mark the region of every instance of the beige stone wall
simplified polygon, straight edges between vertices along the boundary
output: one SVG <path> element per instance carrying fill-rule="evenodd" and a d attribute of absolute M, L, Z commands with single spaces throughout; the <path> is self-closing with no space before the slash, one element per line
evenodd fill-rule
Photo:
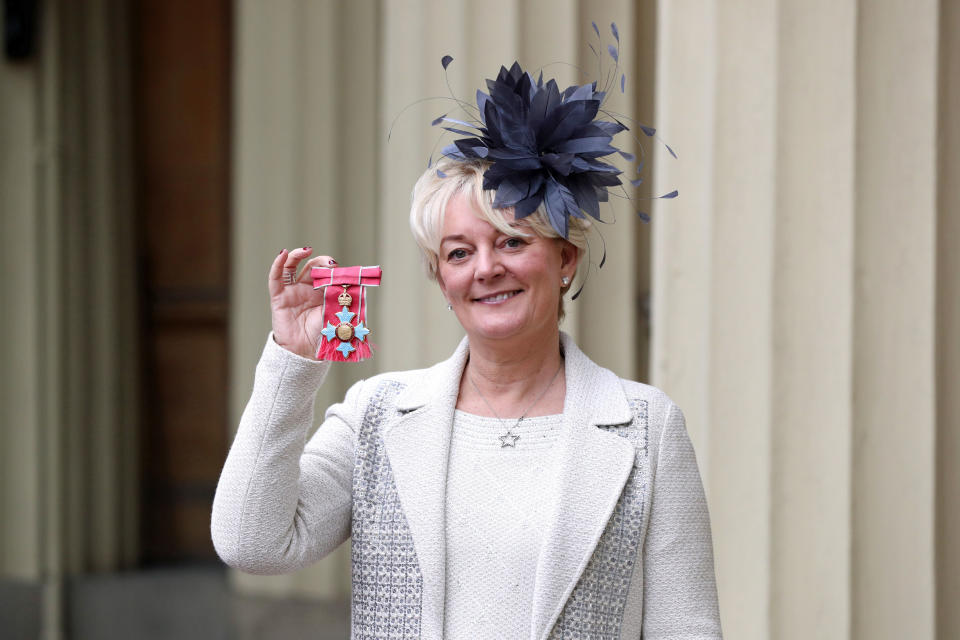
<path fill-rule="evenodd" d="M 676 135 L 683 163 L 663 165 L 660 177 L 695 195 L 659 211 L 654 248 L 654 382 L 671 392 L 694 418 L 693 432 L 711 503 L 721 604 L 726 633 L 733 638 L 947 638 L 956 635 L 957 515 L 957 355 L 957 175 L 956 112 L 956 3 L 918 2 L 661 2 L 657 97 L 660 126 Z"/>
<path fill-rule="evenodd" d="M 0 330 L 4 336 L 0 349 L 0 576 L 43 586 L 43 638 L 62 637 L 62 582 L 68 575 L 128 567 L 137 560 L 137 405 L 136 308 L 134 301 L 129 115 L 123 2 L 97 0 L 86 3 L 44 2 L 36 55 L 22 63 L 0 58 L 0 251 L 2 261 Z"/>
<path fill-rule="evenodd" d="M 364 365 L 337 368 L 317 399 L 321 410 L 356 379 L 380 370 L 423 366 L 448 355 L 461 331 L 420 269 L 406 223 L 409 192 L 436 139 L 425 123 L 444 110 L 439 103 L 413 107 L 402 116 L 389 144 L 384 133 L 401 108 L 426 95 L 446 95 L 438 57 L 451 53 L 450 81 L 456 94 L 469 97 L 481 79 L 517 56 L 528 66 L 556 60 L 586 62 L 590 20 L 622 26 L 629 90 L 619 107 L 645 119 L 656 95 L 655 123 L 681 160 L 656 159 L 656 192 L 679 188 L 682 197 L 656 206 L 653 226 L 638 225 L 627 212 L 606 237 L 609 260 L 571 309 L 566 326 L 594 358 L 622 374 L 644 378 L 647 331 L 641 305 L 652 277 L 650 377 L 685 409 L 710 500 L 723 622 L 729 638 L 955 638 L 960 632 L 960 393 L 960 191 L 960 6 L 952 0 L 674 0 L 650 2 L 407 0 L 368 2 L 236 0 L 231 407 L 238 418 L 269 323 L 264 281 L 266 267 L 280 247 L 309 243 L 348 262 L 384 265 L 384 286 L 370 295 L 379 356 Z M 0 574 L 47 585 L 48 629 L 56 637 L 59 582 L 66 573 L 122 566 L 135 558 L 135 396 L 129 273 L 129 185 L 122 35 L 123 2 L 44 3 L 43 51 L 27 65 L 0 62 L 0 284 L 2 345 L 0 353 Z M 235 577 L 242 591 L 343 599 L 349 594 L 349 549 L 345 547 L 313 569 L 283 578 Z M 596 330 L 595 309 L 621 334 L 616 342 Z M 53 269 L 71 273 L 75 287 L 51 286 Z M 557 65 L 554 74 L 571 83 L 575 72 Z"/>

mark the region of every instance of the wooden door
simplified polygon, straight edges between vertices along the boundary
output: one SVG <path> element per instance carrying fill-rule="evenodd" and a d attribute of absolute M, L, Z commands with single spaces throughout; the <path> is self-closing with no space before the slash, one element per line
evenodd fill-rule
<path fill-rule="evenodd" d="M 229 150 L 231 87 L 231 2 L 224 0 L 138 0 L 133 16 L 133 71 L 136 175 L 143 362 L 141 457 L 141 546 L 144 563 L 214 559 L 209 533 L 210 504 L 227 447 L 227 321 L 229 281 Z"/>

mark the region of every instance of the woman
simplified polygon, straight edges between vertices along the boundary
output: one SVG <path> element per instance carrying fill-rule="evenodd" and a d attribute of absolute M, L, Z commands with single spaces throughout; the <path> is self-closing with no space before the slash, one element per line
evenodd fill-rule
<path fill-rule="evenodd" d="M 531 213 L 499 205 L 489 185 L 491 162 L 451 155 L 421 177 L 415 188 L 410 223 L 431 277 L 436 280 L 467 336 L 449 359 L 425 370 L 388 373 L 355 384 L 308 441 L 314 396 L 331 364 L 313 360 L 321 319 L 305 267 L 335 265 L 331 256 L 309 258 L 299 278 L 292 275 L 313 250 L 281 251 L 269 272 L 273 328 L 257 370 L 254 389 L 224 468 L 214 503 L 212 533 L 217 552 L 230 565 L 250 573 L 286 573 L 315 562 L 350 537 L 352 541 L 352 637 L 357 638 L 720 638 L 709 523 L 702 487 L 681 412 L 666 395 L 652 387 L 623 379 L 591 362 L 559 328 L 563 302 L 585 250 L 589 225 L 584 217 L 568 216 L 560 234 L 544 201 Z"/>

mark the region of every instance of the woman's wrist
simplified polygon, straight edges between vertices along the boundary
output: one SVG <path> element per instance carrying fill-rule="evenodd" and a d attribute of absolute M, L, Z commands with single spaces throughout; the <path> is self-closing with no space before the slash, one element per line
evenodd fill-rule
<path fill-rule="evenodd" d="M 292 344 L 288 344 L 279 340 L 275 332 L 271 331 L 271 338 L 276 345 L 288 352 L 301 358 L 314 362 L 320 362 L 313 353 L 305 353 Z"/>

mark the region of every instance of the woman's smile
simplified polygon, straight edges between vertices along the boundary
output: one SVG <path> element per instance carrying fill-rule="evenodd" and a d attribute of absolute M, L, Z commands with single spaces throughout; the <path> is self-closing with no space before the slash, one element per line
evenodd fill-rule
<path fill-rule="evenodd" d="M 475 301 L 484 304 L 493 305 L 500 304 L 523 293 L 522 289 L 518 289 L 516 290 L 493 294 L 487 296 L 473 299 Z"/>
<path fill-rule="evenodd" d="M 475 201 L 458 193 L 448 203 L 443 223 L 437 275 L 441 288 L 461 324 L 472 339 L 509 339 L 530 340 L 546 331 L 556 331 L 563 275 L 572 276 L 575 269 L 575 248 L 565 241 L 555 238 L 545 238 L 534 233 L 524 221 L 514 221 L 508 216 L 506 221 L 522 235 L 511 234 L 494 226 L 479 213 Z"/>

